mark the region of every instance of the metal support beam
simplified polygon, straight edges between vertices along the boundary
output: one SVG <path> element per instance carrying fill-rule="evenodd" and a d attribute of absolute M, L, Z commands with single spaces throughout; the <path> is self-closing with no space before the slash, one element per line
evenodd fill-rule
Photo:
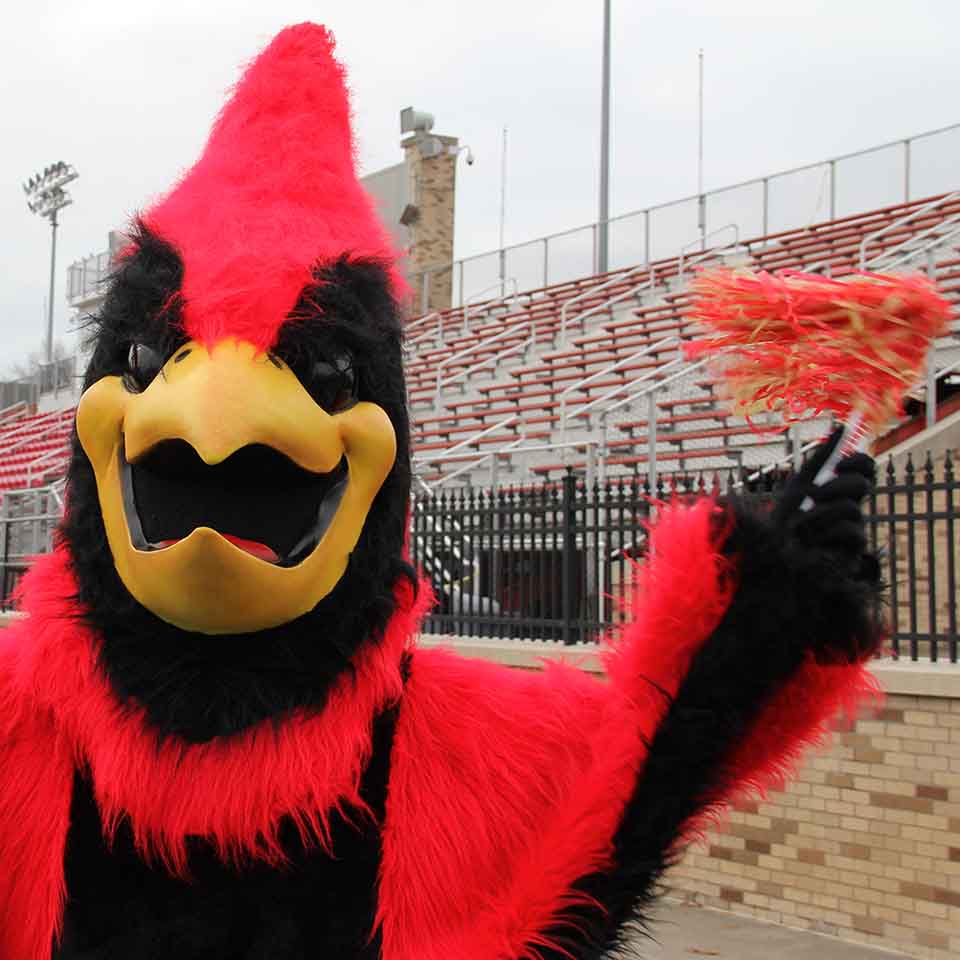
<path fill-rule="evenodd" d="M 601 141 L 600 172 L 597 259 L 597 272 L 602 274 L 608 272 L 609 190 L 609 146 L 610 124 L 610 44 L 611 22 L 611 0 L 604 0 L 601 96 Z"/>
<path fill-rule="evenodd" d="M 657 476 L 657 390 L 651 390 L 648 395 L 648 477 L 651 497 L 655 496 Z"/>
<path fill-rule="evenodd" d="M 45 343 L 45 355 L 47 365 L 53 362 L 53 334 L 55 283 L 56 243 L 58 222 L 56 209 L 50 218 L 52 231 L 48 310 L 46 338 Z"/>

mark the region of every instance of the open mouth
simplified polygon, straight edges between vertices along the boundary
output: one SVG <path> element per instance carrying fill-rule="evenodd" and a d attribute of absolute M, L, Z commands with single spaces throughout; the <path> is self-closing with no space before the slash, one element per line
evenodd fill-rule
<path fill-rule="evenodd" d="M 134 463 L 128 463 L 120 447 L 123 500 L 132 543 L 138 551 L 161 550 L 185 538 L 199 527 L 209 527 L 247 553 L 278 566 L 295 566 L 315 549 L 336 513 L 347 484 L 348 470 L 345 457 L 330 473 L 318 474 L 305 470 L 276 450 L 260 444 L 243 447 L 218 465 L 206 465 L 191 445 L 182 440 L 167 440 L 156 445 Z"/>

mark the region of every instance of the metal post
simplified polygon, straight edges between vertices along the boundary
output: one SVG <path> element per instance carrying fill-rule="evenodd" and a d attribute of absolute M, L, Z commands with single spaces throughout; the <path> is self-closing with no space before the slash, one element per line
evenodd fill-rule
<path fill-rule="evenodd" d="M 544 287 L 549 286 L 549 251 L 548 246 L 549 242 L 549 238 L 545 237 L 543 240 L 544 247 L 543 254 L 543 283 Z"/>
<path fill-rule="evenodd" d="M 928 352 L 926 374 L 926 428 L 929 429 L 936 425 L 937 418 L 937 401 L 936 388 L 937 384 L 936 355 L 936 344 L 932 343 Z M 931 281 L 936 282 L 936 258 L 933 250 L 928 250 L 926 256 L 926 272 Z"/>
<path fill-rule="evenodd" d="M 609 172 L 610 93 L 610 46 L 611 24 L 611 0 L 604 0 L 603 24 L 601 122 L 600 188 L 599 189 L 599 218 L 600 231 L 596 262 L 597 273 L 606 273 L 608 268 Z"/>
<path fill-rule="evenodd" d="M 903 141 L 904 147 L 904 201 L 909 203 L 910 195 L 911 161 L 911 142 L 908 138 Z"/>
<path fill-rule="evenodd" d="M 931 346 L 927 359 L 926 382 L 926 428 L 930 429 L 936 425 L 937 419 L 937 387 L 936 350 L 935 346 Z"/>
<path fill-rule="evenodd" d="M 574 527 L 574 500 L 576 488 L 576 478 L 569 469 L 562 480 L 562 534 L 563 548 L 561 560 L 562 578 L 562 643 L 571 644 L 576 641 L 572 631 L 574 613 L 575 576 L 576 570 L 575 566 L 576 542 Z"/>
<path fill-rule="evenodd" d="M 832 159 L 829 163 L 830 197 L 830 220 L 836 219 L 836 181 L 835 172 L 836 162 Z"/>
<path fill-rule="evenodd" d="M 764 177 L 762 181 L 762 232 L 764 236 L 768 233 L 769 217 L 769 179 Z"/>
<path fill-rule="evenodd" d="M 651 497 L 655 495 L 657 474 L 657 390 L 651 390 L 648 395 L 648 477 Z"/>
<path fill-rule="evenodd" d="M 50 275 L 46 343 L 46 360 L 48 364 L 52 361 L 53 351 L 53 325 L 55 282 L 56 241 L 58 222 L 56 209 L 50 218 L 52 231 Z"/>
<path fill-rule="evenodd" d="M 706 198 L 703 191 L 703 93 L 704 61 L 702 47 L 698 54 L 699 77 L 698 112 L 698 175 L 697 184 L 698 206 L 698 225 L 700 233 L 701 250 L 705 250 L 706 222 Z"/>
<path fill-rule="evenodd" d="M 505 280 L 506 276 L 505 261 L 505 208 L 506 186 L 507 144 L 507 127 L 504 125 L 502 133 L 501 182 L 499 229 L 499 265 L 500 297 L 505 296 Z"/>
<path fill-rule="evenodd" d="M 644 262 L 648 264 L 652 261 L 651 249 L 650 210 L 644 210 Z"/>

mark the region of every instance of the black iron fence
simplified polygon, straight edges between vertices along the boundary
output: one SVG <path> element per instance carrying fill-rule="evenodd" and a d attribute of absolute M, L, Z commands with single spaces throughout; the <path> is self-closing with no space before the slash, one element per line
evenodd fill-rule
<path fill-rule="evenodd" d="M 734 472 L 663 477 L 652 494 L 644 477 L 628 476 L 589 486 L 572 474 L 553 484 L 502 487 L 494 491 L 468 487 L 413 499 L 411 545 L 414 561 L 431 577 L 439 601 L 423 627 L 429 633 L 574 643 L 594 641 L 625 617 L 617 601 L 631 578 L 634 564 L 643 561 L 651 500 L 721 494 L 743 486 Z M 900 472 L 889 462 L 881 466 L 879 484 L 865 509 L 871 545 L 880 557 L 888 586 L 890 641 L 894 655 L 917 660 L 958 662 L 958 578 L 960 485 L 949 453 L 935 463 L 929 456 L 918 468 L 909 459 Z M 48 551 L 62 507 L 58 490 L 48 489 L 6 494 L 0 504 L 0 610 L 34 554 Z M 783 475 L 767 474 L 749 495 L 769 499 L 783 481 Z"/>
<path fill-rule="evenodd" d="M 631 578 L 633 563 L 643 561 L 651 501 L 745 489 L 734 472 L 663 478 L 652 495 L 645 478 L 630 475 L 590 487 L 572 473 L 559 482 L 497 489 L 462 488 L 414 498 L 412 548 L 415 560 L 432 580 L 439 602 L 424 626 L 427 632 L 451 635 L 557 641 L 565 643 L 591 642 L 625 617 L 617 601 Z M 930 459 L 919 469 L 909 461 L 898 477 L 892 463 L 882 465 L 879 484 L 866 508 L 870 545 L 880 556 L 889 590 L 890 641 L 895 656 L 958 662 L 957 508 L 960 490 L 949 454 L 936 464 Z M 785 478 L 769 474 L 747 494 L 768 500 Z"/>

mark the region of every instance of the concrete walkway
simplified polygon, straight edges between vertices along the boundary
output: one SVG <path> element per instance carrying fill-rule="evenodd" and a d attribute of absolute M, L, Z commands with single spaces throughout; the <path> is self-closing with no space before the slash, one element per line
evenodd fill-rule
<path fill-rule="evenodd" d="M 908 960 L 903 954 L 844 942 L 833 937 L 810 932 L 793 930 L 776 924 L 767 923 L 712 909 L 661 901 L 657 908 L 651 931 L 657 942 L 642 938 L 637 938 L 634 956 L 643 960 L 702 960 L 707 957 L 719 960 L 872 960 Z"/>

